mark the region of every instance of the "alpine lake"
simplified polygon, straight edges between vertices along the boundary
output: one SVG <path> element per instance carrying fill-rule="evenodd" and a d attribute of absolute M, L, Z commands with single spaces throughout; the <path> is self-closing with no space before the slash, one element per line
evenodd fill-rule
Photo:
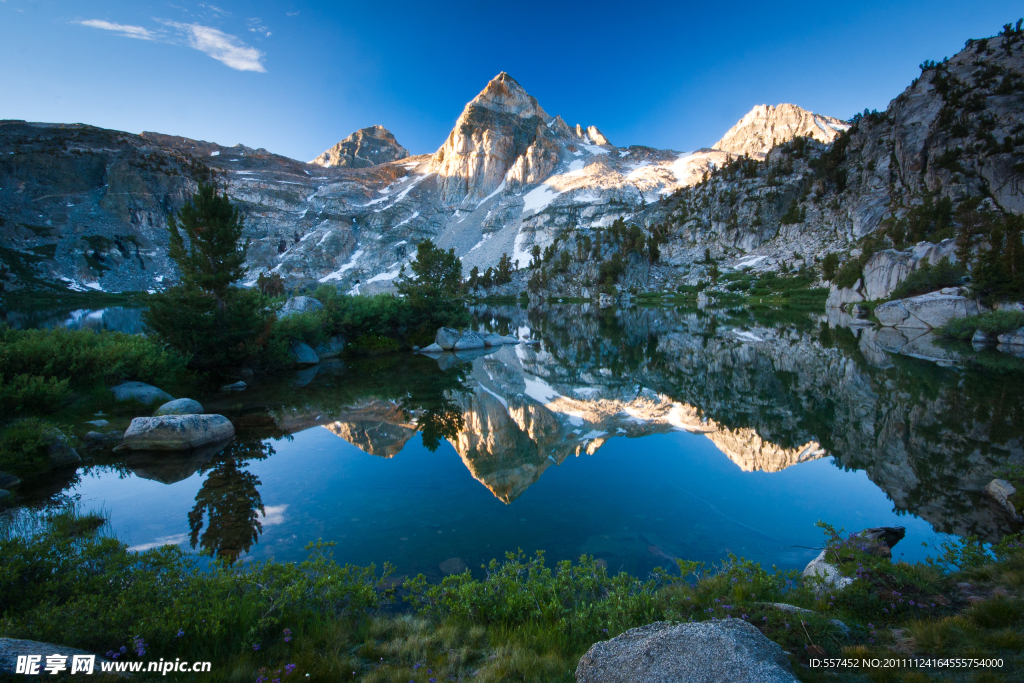
<path fill-rule="evenodd" d="M 549 561 L 592 555 L 609 569 L 642 576 L 679 558 L 714 563 L 732 554 L 784 569 L 801 569 L 823 546 L 819 520 L 850 531 L 879 526 L 906 526 L 907 534 L 893 555 L 911 562 L 928 556 L 946 535 L 973 535 L 992 542 L 1018 528 L 982 488 L 1009 465 L 1021 463 L 1024 432 L 1024 360 L 992 350 L 901 338 L 901 332 L 795 309 L 551 304 L 526 310 L 513 305 L 473 306 L 473 327 L 536 342 L 433 357 L 407 353 L 327 361 L 304 370 L 252 381 L 247 391 L 194 396 L 210 412 L 227 416 L 236 427 L 236 439 L 221 451 L 152 456 L 111 454 L 18 492 L 22 511 L 68 501 L 109 515 L 109 531 L 136 550 L 171 544 L 245 563 L 254 559 L 301 560 L 310 541 L 333 541 L 336 561 L 360 565 L 391 563 L 398 577 L 423 573 L 431 581 L 468 569 L 482 578 L 482 565 L 511 551 L 543 551 Z M 66 326 L 141 332 L 140 310 L 115 307 L 7 315 L 12 327 Z M 89 413 L 73 429 L 124 430 L 132 417 Z"/>

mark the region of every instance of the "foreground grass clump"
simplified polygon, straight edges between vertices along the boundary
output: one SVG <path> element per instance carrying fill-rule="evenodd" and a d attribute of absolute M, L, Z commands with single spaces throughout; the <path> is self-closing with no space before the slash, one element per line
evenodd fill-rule
<path fill-rule="evenodd" d="M 110 385 L 126 379 L 141 381 L 163 386 L 172 385 L 186 378 L 186 358 L 165 348 L 148 337 L 105 331 L 53 329 L 20 330 L 0 326 L 0 408 L 5 416 L 54 410 L 76 390 L 89 391 L 97 386 Z"/>
<path fill-rule="evenodd" d="M 858 579 L 843 592 L 823 591 L 794 572 L 770 571 L 735 556 L 714 567 L 678 560 L 678 573 L 657 570 L 645 581 L 622 573 L 612 576 L 590 557 L 547 567 L 542 553 L 528 559 L 521 551 L 486 566 L 482 580 L 466 572 L 430 586 L 421 575 L 405 582 L 402 589 L 408 608 L 396 614 L 397 585 L 373 569 L 339 565 L 331 559 L 329 544 L 311 544 L 306 562 L 207 563 L 172 546 L 138 553 L 96 531 L 103 518 L 79 518 L 65 510 L 49 518 L 0 530 L 0 635 L 37 639 L 106 652 L 126 651 L 120 659 L 149 661 L 162 657 L 213 661 L 213 680 L 267 681 L 288 676 L 314 681 L 355 680 L 402 683 L 471 679 L 481 681 L 571 681 L 580 656 L 594 643 L 651 621 L 745 619 L 792 654 L 796 674 L 802 681 L 852 680 L 1017 680 L 1024 669 L 1024 542 L 1016 536 L 990 548 L 972 539 L 946 544 L 935 561 L 918 565 L 896 564 L 865 549 L 858 537 L 829 530 L 828 555 L 844 572 Z M 1002 669 L 952 672 L 957 676 L 932 679 L 915 670 L 825 671 L 801 666 L 814 656 L 905 657 L 914 656 L 1002 658 Z M 972 599 L 963 599 L 955 584 L 970 581 Z"/>
<path fill-rule="evenodd" d="M 49 454 L 51 447 L 62 444 L 70 448 L 75 446 L 75 441 L 67 436 L 68 428 L 43 419 L 35 418 L 21 418 L 12 422 L 0 429 L 0 470 L 20 476 L 30 476 L 50 470 L 51 462 Z"/>
<path fill-rule="evenodd" d="M 940 330 L 941 335 L 948 338 L 964 340 L 970 340 L 978 330 L 993 338 L 1020 328 L 1024 326 L 1024 312 L 1014 311 L 992 311 L 978 315 L 953 319 L 947 322 Z"/>

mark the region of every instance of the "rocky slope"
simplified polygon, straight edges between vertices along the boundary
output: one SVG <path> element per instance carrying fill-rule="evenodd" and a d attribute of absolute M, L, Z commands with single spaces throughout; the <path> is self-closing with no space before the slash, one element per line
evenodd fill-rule
<path fill-rule="evenodd" d="M 955 206 L 970 196 L 989 197 L 993 207 L 1014 213 L 1024 209 L 1024 98 L 1024 37 L 1012 28 L 1000 36 L 974 42 L 947 62 L 923 65 L 923 74 L 881 113 L 867 113 L 848 124 L 789 105 L 757 106 L 713 147 L 686 154 L 640 146 L 616 147 L 594 126 L 571 125 L 548 113 L 509 74 L 499 74 L 466 106 L 449 136 L 435 154 L 410 157 L 384 128 L 362 129 L 308 165 L 242 146 L 229 147 L 157 134 L 134 135 L 86 127 L 12 122 L 0 123 L 0 257 L 6 265 L 0 275 L 8 289 L 58 282 L 77 289 L 158 289 L 175 279 L 166 257 L 165 217 L 178 208 L 200 178 L 213 174 L 240 206 L 251 242 L 248 283 L 267 270 L 280 273 L 292 289 L 328 282 L 352 292 L 386 291 L 421 239 L 456 249 L 466 268 L 493 266 L 505 252 L 525 268 L 535 247 L 570 255 L 570 268 L 556 272 L 544 286 L 549 294 L 591 294 L 600 263 L 613 257 L 614 248 L 585 246 L 619 218 L 662 240 L 658 262 L 627 262 L 624 286 L 662 290 L 707 279 L 702 263 L 707 249 L 723 269 L 775 270 L 798 262 L 812 264 L 829 252 L 857 259 L 863 238 L 897 226 L 909 236 L 914 210 L 947 196 Z"/>

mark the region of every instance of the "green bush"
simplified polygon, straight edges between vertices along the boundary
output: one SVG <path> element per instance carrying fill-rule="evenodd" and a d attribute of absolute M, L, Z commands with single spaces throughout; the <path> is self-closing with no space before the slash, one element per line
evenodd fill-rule
<path fill-rule="evenodd" d="M 70 430 L 61 428 L 45 420 L 34 418 L 25 418 L 10 423 L 0 430 L 0 470 L 20 475 L 33 475 L 50 469 L 48 450 L 50 445 L 56 440 L 68 440 L 65 434 Z"/>
<path fill-rule="evenodd" d="M 948 338 L 964 340 L 970 340 L 979 329 L 988 336 L 993 337 L 1024 327 L 1024 312 L 1014 311 L 992 311 L 983 314 L 949 320 L 939 331 L 940 335 Z"/>
<path fill-rule="evenodd" d="M 45 378 L 37 375 L 21 374 L 6 378 L 0 373 L 0 411 L 5 415 L 19 414 L 23 412 L 45 412 L 55 410 L 69 395 L 69 379 Z"/>
<path fill-rule="evenodd" d="M 187 377 L 185 358 L 177 353 L 163 349 L 155 340 L 144 336 L 105 331 L 95 332 L 84 330 L 75 331 L 63 329 L 15 330 L 0 326 L 0 375 L 11 378 L 26 376 L 41 378 L 14 380 L 20 388 L 4 390 L 5 396 L 9 390 L 16 396 L 21 395 L 29 402 L 41 401 L 51 406 L 62 398 L 61 382 L 74 389 L 91 389 L 97 384 L 111 384 L 128 379 L 161 385 L 172 384 Z"/>
<path fill-rule="evenodd" d="M 920 266 L 909 275 L 892 293 L 891 298 L 896 299 L 914 296 L 939 290 L 945 287 L 959 286 L 967 273 L 961 265 L 952 263 L 948 257 L 942 259 L 935 266 L 931 266 L 928 261 L 922 261 Z"/>

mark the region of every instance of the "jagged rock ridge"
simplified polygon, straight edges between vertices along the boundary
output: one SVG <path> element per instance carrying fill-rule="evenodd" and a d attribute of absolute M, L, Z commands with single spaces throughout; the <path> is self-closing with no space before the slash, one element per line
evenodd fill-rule
<path fill-rule="evenodd" d="M 358 130 L 311 161 L 310 164 L 326 167 L 364 168 L 407 158 L 410 152 L 399 144 L 392 133 L 383 126 L 375 125 Z"/>

